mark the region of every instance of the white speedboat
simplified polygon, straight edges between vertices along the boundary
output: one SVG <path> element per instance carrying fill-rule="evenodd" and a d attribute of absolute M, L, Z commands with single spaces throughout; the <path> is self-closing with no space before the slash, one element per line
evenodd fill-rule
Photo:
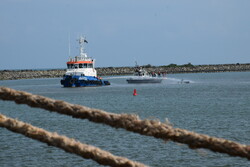
<path fill-rule="evenodd" d="M 149 73 L 141 67 L 137 66 L 136 65 L 135 70 L 134 76 L 131 77 L 127 79 L 127 82 L 130 83 L 138 84 L 145 83 L 160 83 L 162 82 L 162 78 L 159 77 L 155 75 L 149 75 Z"/>

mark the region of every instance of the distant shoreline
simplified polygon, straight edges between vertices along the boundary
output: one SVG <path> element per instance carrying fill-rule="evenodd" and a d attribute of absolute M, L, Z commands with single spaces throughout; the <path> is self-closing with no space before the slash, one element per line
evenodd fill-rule
<path fill-rule="evenodd" d="M 231 72 L 250 71 L 250 63 L 245 64 L 241 64 L 237 63 L 238 64 L 228 64 L 206 65 L 201 65 L 179 66 L 144 66 L 145 69 L 149 72 L 173 74 L 180 73 L 205 73 L 226 72 Z M 35 70 L 0 70 L 0 80 L 11 80 L 22 79 L 43 78 L 58 78 L 62 77 L 65 73 L 67 69 L 55 69 L 43 70 L 39 70 L 33 69 Z M 106 76 L 127 75 L 132 75 L 134 71 L 134 67 L 98 67 L 96 68 L 98 76 Z"/>

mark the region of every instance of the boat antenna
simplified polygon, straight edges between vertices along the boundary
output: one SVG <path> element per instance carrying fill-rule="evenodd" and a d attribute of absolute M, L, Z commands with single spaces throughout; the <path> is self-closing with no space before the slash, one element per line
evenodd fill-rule
<path fill-rule="evenodd" d="M 137 61 L 135 61 L 135 66 L 138 67 Z"/>
<path fill-rule="evenodd" d="M 71 50 L 70 37 L 70 32 L 68 35 L 68 45 L 69 49 L 68 47 L 69 54 L 69 58 L 71 54 Z"/>

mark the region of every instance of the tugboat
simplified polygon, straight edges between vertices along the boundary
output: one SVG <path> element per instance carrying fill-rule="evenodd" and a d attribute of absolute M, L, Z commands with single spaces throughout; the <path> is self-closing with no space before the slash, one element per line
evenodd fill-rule
<path fill-rule="evenodd" d="M 69 58 L 69 60 L 67 63 L 67 68 L 66 72 L 61 81 L 61 85 L 63 85 L 63 87 L 78 87 L 97 86 L 101 86 L 110 85 L 110 82 L 106 80 L 102 80 L 101 78 L 97 77 L 97 73 L 94 67 L 95 63 L 95 60 L 90 57 L 88 57 L 86 53 L 84 51 L 84 44 L 89 42 L 83 37 L 81 35 L 78 40 L 80 47 L 80 51 L 79 55 L 74 57 L 75 58 Z"/>

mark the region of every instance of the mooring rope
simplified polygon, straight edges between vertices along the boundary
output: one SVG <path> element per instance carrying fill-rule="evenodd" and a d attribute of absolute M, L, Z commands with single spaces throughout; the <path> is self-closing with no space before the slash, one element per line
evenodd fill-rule
<path fill-rule="evenodd" d="M 174 128 L 170 125 L 168 125 L 156 120 L 141 120 L 137 115 L 127 114 L 119 114 L 109 113 L 101 110 L 89 108 L 84 106 L 76 105 L 68 103 L 63 101 L 51 99 L 46 97 L 31 94 L 26 92 L 13 90 L 13 89 L 2 87 L 0 87 L 0 99 L 5 100 L 14 101 L 18 104 L 26 104 L 32 107 L 36 107 L 63 114 L 69 115 L 75 118 L 87 119 L 93 122 L 105 124 L 117 128 L 122 128 L 143 135 L 151 136 L 165 140 L 170 140 L 181 143 L 186 144 L 192 149 L 203 148 L 208 149 L 215 152 L 225 153 L 229 155 L 234 156 L 244 157 L 250 160 L 250 146 L 238 143 L 228 140 L 220 138 L 212 137 L 206 135 L 200 134 L 182 129 Z"/>
<path fill-rule="evenodd" d="M 17 120 L 10 118 L 7 117 L 1 114 L 0 115 L 0 127 L 3 127 L 9 130 L 14 132 L 19 133 L 30 138 L 46 143 L 49 145 L 57 147 L 62 149 L 66 151 L 67 152 L 76 154 L 84 158 L 88 159 L 92 159 L 102 165 L 106 165 L 114 167 L 146 167 L 146 165 L 133 161 L 130 160 L 126 158 L 113 155 L 110 153 L 93 146 L 85 144 L 65 136 L 61 136 L 56 133 L 52 133 L 45 130 Z"/>

